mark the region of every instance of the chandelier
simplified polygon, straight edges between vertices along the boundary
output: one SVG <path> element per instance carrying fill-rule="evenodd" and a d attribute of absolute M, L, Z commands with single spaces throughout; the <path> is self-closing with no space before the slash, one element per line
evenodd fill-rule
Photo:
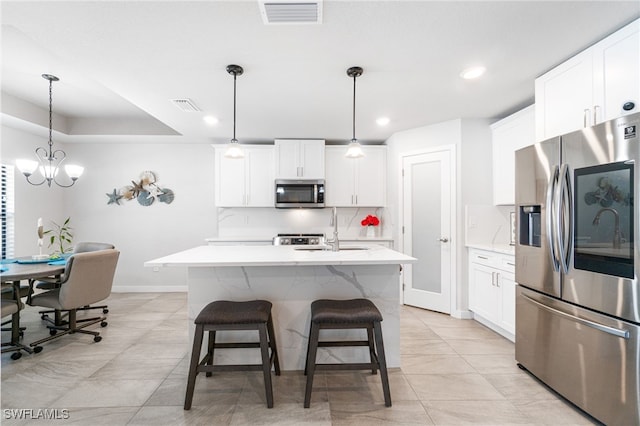
<path fill-rule="evenodd" d="M 355 66 L 351 67 L 347 70 L 347 74 L 349 77 L 353 77 L 353 114 L 352 127 L 353 131 L 352 138 L 348 146 L 347 153 L 344 155 L 349 158 L 356 158 L 363 157 L 364 153 L 360 144 L 357 140 L 355 134 L 355 125 L 356 103 L 356 78 L 362 75 L 363 71 L 361 67 Z"/>
<path fill-rule="evenodd" d="M 38 161 L 25 159 L 20 159 L 16 160 L 16 165 L 20 172 L 24 174 L 27 180 L 30 184 L 38 186 L 46 182 L 49 187 L 51 187 L 52 182 L 61 187 L 69 187 L 75 184 L 84 171 L 84 167 L 69 164 L 64 166 L 65 171 L 72 183 L 66 184 L 62 183 L 57 180 L 57 176 L 61 166 L 66 157 L 66 153 L 61 150 L 53 150 L 52 131 L 52 83 L 60 80 L 56 76 L 48 74 L 43 74 L 42 77 L 49 81 L 49 130 L 48 149 L 39 146 L 35 151 Z M 43 179 L 39 181 L 32 180 L 32 175 L 38 169 Z"/>

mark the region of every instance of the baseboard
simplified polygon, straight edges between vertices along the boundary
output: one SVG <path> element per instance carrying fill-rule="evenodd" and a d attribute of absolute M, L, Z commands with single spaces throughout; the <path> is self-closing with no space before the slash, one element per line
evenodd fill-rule
<path fill-rule="evenodd" d="M 454 310 L 450 315 L 455 318 L 462 319 L 474 319 L 473 312 L 472 312 L 468 310 Z"/>
<path fill-rule="evenodd" d="M 515 335 L 512 333 L 506 330 L 494 323 L 486 319 L 479 315 L 475 314 L 474 316 L 474 320 L 496 332 L 512 342 L 515 342 Z"/>
<path fill-rule="evenodd" d="M 148 293 L 157 292 L 187 292 L 188 288 L 187 286 L 115 286 L 111 289 L 113 293 L 143 293 L 150 292 Z"/>

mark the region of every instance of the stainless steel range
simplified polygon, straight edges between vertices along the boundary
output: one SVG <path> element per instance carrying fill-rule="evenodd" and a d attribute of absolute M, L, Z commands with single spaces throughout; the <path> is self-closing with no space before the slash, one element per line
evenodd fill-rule
<path fill-rule="evenodd" d="M 325 245 L 325 234 L 279 234 L 273 238 L 273 245 Z"/>

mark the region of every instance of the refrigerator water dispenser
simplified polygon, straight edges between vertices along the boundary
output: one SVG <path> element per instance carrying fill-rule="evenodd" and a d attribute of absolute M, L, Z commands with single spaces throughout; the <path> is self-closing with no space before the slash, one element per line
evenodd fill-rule
<path fill-rule="evenodd" d="M 529 206 L 521 206 L 519 213 L 519 221 L 520 225 L 519 234 L 519 243 L 522 245 L 540 247 L 541 243 L 541 205 L 531 205 Z"/>

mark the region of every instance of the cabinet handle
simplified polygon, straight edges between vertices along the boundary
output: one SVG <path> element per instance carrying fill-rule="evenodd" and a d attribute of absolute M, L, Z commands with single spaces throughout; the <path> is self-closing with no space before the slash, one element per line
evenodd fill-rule
<path fill-rule="evenodd" d="M 588 123 L 588 115 L 590 110 L 588 109 L 584 109 L 583 122 L 583 127 L 586 128 Z"/>
<path fill-rule="evenodd" d="M 491 285 L 494 286 L 495 286 L 495 272 L 491 272 L 492 277 L 491 280 Z"/>
<path fill-rule="evenodd" d="M 480 259 L 487 260 L 488 260 L 488 258 L 483 256 L 478 255 L 477 257 Z"/>
<path fill-rule="evenodd" d="M 500 273 L 498 271 L 496 274 L 496 287 L 500 288 L 499 277 Z"/>
<path fill-rule="evenodd" d="M 356 193 L 355 198 L 355 203 L 357 206 L 358 202 L 358 196 Z"/>
<path fill-rule="evenodd" d="M 597 112 L 600 107 L 598 105 L 594 105 L 593 110 L 593 125 L 594 125 L 598 122 L 597 119 Z"/>
<path fill-rule="evenodd" d="M 513 263 L 507 262 L 507 265 L 511 266 L 515 266 L 515 264 Z"/>

